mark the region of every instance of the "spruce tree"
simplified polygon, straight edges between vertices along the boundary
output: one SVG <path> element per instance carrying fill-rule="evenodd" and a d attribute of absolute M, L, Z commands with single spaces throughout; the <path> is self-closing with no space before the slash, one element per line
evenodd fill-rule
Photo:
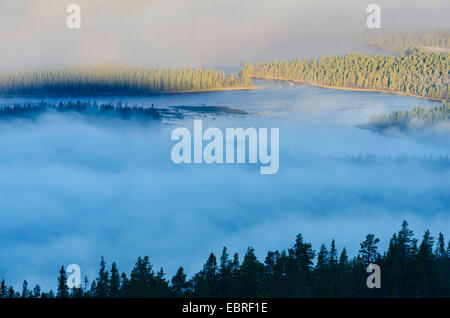
<path fill-rule="evenodd" d="M 189 285 L 186 279 L 187 277 L 184 271 L 183 267 L 179 267 L 176 273 L 173 277 L 171 281 L 171 285 L 172 293 L 173 293 L 175 297 L 181 297 L 186 296 L 188 289 Z"/>
<path fill-rule="evenodd" d="M 204 265 L 203 269 L 204 277 L 211 291 L 213 296 L 217 297 L 219 295 L 216 295 L 217 289 L 217 278 L 218 270 L 217 261 L 215 255 L 211 253 L 207 261 Z"/>
<path fill-rule="evenodd" d="M 254 252 L 254 249 L 249 247 L 245 255 L 242 263 L 240 267 L 240 272 L 238 284 L 239 288 L 239 296 L 244 297 L 258 297 L 260 290 L 264 267 L 258 260 Z"/>
<path fill-rule="evenodd" d="M 431 235 L 429 230 L 426 230 L 421 243 L 419 249 L 417 256 L 418 265 L 420 269 L 419 285 L 419 292 L 417 296 L 425 297 L 429 297 L 433 294 L 433 290 L 436 284 L 436 275 L 437 273 L 435 260 L 435 256 L 433 253 L 434 238 Z"/>
<path fill-rule="evenodd" d="M 113 262 L 111 268 L 111 273 L 109 289 L 109 297 L 110 297 L 114 298 L 119 297 L 120 281 L 120 277 L 118 271 L 117 266 L 115 262 Z"/>
<path fill-rule="evenodd" d="M 57 294 L 57 298 L 68 298 L 69 296 L 69 288 L 67 285 L 67 274 L 65 269 L 64 266 L 61 266 L 61 268 L 59 272 L 58 281 Z"/>
<path fill-rule="evenodd" d="M 377 238 L 375 238 L 374 234 L 368 234 L 366 237 L 365 241 L 360 244 L 361 248 L 359 251 L 362 261 L 366 267 L 368 264 L 375 263 L 375 262 L 378 257 L 377 248 L 378 250 L 377 244 L 381 241 Z"/>
<path fill-rule="evenodd" d="M 15 292 L 13 287 L 11 285 L 8 290 L 7 297 L 10 298 L 14 298 L 15 296 Z"/>
<path fill-rule="evenodd" d="M 106 264 L 103 257 L 101 257 L 100 266 L 100 267 L 97 279 L 96 278 L 96 283 L 95 296 L 99 298 L 104 298 L 108 297 L 109 293 L 109 274 L 107 269 L 106 268 Z"/>
<path fill-rule="evenodd" d="M 26 280 L 24 280 L 23 285 L 21 297 L 24 298 L 29 298 L 30 294 L 30 292 L 28 288 L 28 284 Z"/>
<path fill-rule="evenodd" d="M 39 284 L 36 284 L 34 288 L 33 289 L 33 298 L 40 298 L 41 296 L 41 288 Z"/>
<path fill-rule="evenodd" d="M 126 274 L 124 273 L 121 274 L 120 292 L 120 297 L 124 298 L 130 296 L 128 295 L 129 287 L 129 281 Z"/>
<path fill-rule="evenodd" d="M 6 283 L 4 279 L 5 278 L 3 278 L 0 284 L 0 298 L 5 298 L 7 294 L 7 288 Z"/>
<path fill-rule="evenodd" d="M 337 257 L 337 250 L 335 245 L 335 241 L 333 238 L 331 245 L 329 256 L 329 260 L 331 268 L 336 266 L 338 262 Z"/>
<path fill-rule="evenodd" d="M 222 254 L 220 258 L 220 263 L 218 275 L 218 283 L 219 297 L 232 297 L 231 291 L 232 275 L 232 264 L 229 259 L 229 255 L 226 247 L 223 247 Z"/>

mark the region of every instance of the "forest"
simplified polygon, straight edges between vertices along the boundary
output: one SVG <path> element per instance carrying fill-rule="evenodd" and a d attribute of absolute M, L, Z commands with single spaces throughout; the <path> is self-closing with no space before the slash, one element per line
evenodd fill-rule
<path fill-rule="evenodd" d="M 43 292 L 38 284 L 32 289 L 25 280 L 21 291 L 17 291 L 3 279 L 0 284 L 0 298 L 89 298 L 200 297 L 330 297 L 372 298 L 385 297 L 450 297 L 450 241 L 446 244 L 442 232 L 435 239 L 427 229 L 420 242 L 416 239 L 407 222 L 403 221 L 400 230 L 391 237 L 387 251 L 381 254 L 378 250 L 379 239 L 373 234 L 368 234 L 360 246 L 359 252 L 356 257 L 350 258 L 344 247 L 339 254 L 334 239 L 329 246 L 322 244 L 319 250 L 315 251 L 310 243 L 306 242 L 301 234 L 297 235 L 294 243 L 289 249 L 269 251 L 263 262 L 259 261 L 253 248 L 249 247 L 241 262 L 237 252 L 231 258 L 225 246 L 218 260 L 212 252 L 200 271 L 188 279 L 183 267 L 179 267 L 175 275 L 169 281 L 162 267 L 157 270 L 151 263 L 148 256 L 138 258 L 130 274 L 120 273 L 114 261 L 109 268 L 102 256 L 97 277 L 91 281 L 85 276 L 80 287 L 69 289 L 67 284 L 68 274 L 62 265 L 55 280 L 56 291 Z M 370 289 L 366 287 L 367 269 L 368 264 L 378 264 L 381 269 L 381 288 Z"/>
<path fill-rule="evenodd" d="M 88 117 L 98 118 L 105 117 L 113 117 L 123 119 L 129 119 L 133 118 L 150 120 L 155 119 L 160 119 L 161 115 L 164 111 L 153 107 L 149 108 L 134 106 L 129 106 L 120 102 L 114 103 L 99 104 L 96 102 L 78 100 L 78 101 L 59 102 L 58 104 L 42 101 L 36 104 L 29 103 L 21 104 L 15 104 L 10 106 L 6 105 L 0 106 L 0 120 L 16 118 L 20 118 L 35 119 L 41 115 L 48 112 L 67 113 L 76 113 Z"/>
<path fill-rule="evenodd" d="M 286 62 L 276 60 L 267 62 L 253 64 L 246 62 L 241 72 L 245 77 L 263 78 L 296 81 L 317 85 L 341 88 L 376 90 L 443 100 L 449 99 L 448 89 L 450 78 L 450 53 L 442 54 L 426 52 L 417 49 L 411 54 L 399 56 L 389 56 L 362 54 L 350 54 L 343 56 L 324 56 L 312 59 L 300 58 Z"/>
<path fill-rule="evenodd" d="M 35 96 L 62 95 L 143 95 L 161 93 L 168 93 L 202 91 L 226 89 L 244 88 L 252 86 L 251 80 L 247 77 L 232 73 L 227 75 L 223 72 L 211 69 L 196 69 L 182 68 L 178 69 L 133 67 L 125 66 L 102 65 L 98 66 L 85 66 L 64 68 L 51 70 L 5 72 L 0 73 L 0 95 L 31 95 Z"/>
<path fill-rule="evenodd" d="M 15 118 L 36 120 L 39 117 L 48 113 L 77 114 L 90 119 L 113 118 L 124 120 L 136 119 L 146 121 L 165 119 L 181 119 L 185 117 L 185 112 L 201 114 L 211 114 L 216 116 L 233 115 L 241 115 L 239 116 L 249 115 L 249 113 L 243 110 L 226 106 L 210 106 L 206 105 L 198 106 L 172 106 L 161 108 L 154 107 L 154 104 L 148 107 L 129 105 L 128 102 L 119 102 L 99 103 L 95 101 L 85 100 L 70 100 L 57 103 L 42 101 L 36 103 L 31 102 L 0 105 L 0 120 L 6 120 Z"/>
<path fill-rule="evenodd" d="M 417 49 L 437 48 L 450 50 L 450 29 L 431 29 L 429 30 L 422 30 L 418 32 L 398 32 L 387 34 L 381 34 L 374 36 L 368 36 L 366 39 L 366 43 L 373 46 L 401 54 L 408 54 Z"/>
<path fill-rule="evenodd" d="M 448 102 L 443 102 L 441 106 L 435 105 L 429 107 L 415 106 L 410 110 L 399 110 L 389 114 L 384 114 L 380 116 L 371 117 L 370 122 L 364 126 L 367 128 L 378 130 L 382 130 L 394 127 L 404 131 L 427 127 L 432 127 L 440 123 L 450 122 L 450 106 Z"/>

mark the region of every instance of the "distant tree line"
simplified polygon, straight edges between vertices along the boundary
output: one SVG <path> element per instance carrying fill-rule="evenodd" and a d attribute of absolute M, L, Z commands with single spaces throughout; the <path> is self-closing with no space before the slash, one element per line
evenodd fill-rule
<path fill-rule="evenodd" d="M 366 42 L 371 45 L 375 46 L 379 48 L 403 54 L 409 54 L 416 49 L 438 48 L 450 50 L 450 29 L 431 29 L 429 30 L 423 30 L 416 32 L 396 32 L 388 34 L 371 35 L 366 38 Z"/>
<path fill-rule="evenodd" d="M 354 164 L 366 167 L 368 168 L 381 165 L 394 164 L 403 166 L 407 164 L 416 164 L 422 167 L 427 167 L 444 171 L 450 169 L 450 157 L 446 155 L 433 156 L 432 154 L 422 156 L 403 154 L 394 156 L 390 155 L 378 155 L 363 153 L 365 154 L 353 155 L 346 155 L 334 158 L 339 164 Z M 320 158 L 314 157 L 316 162 L 320 162 Z"/>
<path fill-rule="evenodd" d="M 401 130 L 407 130 L 433 126 L 437 124 L 445 122 L 450 123 L 450 104 L 447 102 L 443 102 L 441 106 L 436 105 L 427 107 L 415 106 L 410 110 L 399 110 L 395 111 L 390 114 L 384 114 L 380 116 L 371 117 L 370 123 L 368 125 L 378 129 L 386 129 L 391 127 L 395 127 Z"/>
<path fill-rule="evenodd" d="M 344 247 L 339 254 L 333 239 L 328 248 L 323 244 L 317 253 L 301 234 L 297 235 L 294 245 L 286 250 L 268 252 L 264 262 L 260 262 L 256 256 L 253 248 L 249 247 L 241 263 L 237 252 L 231 258 L 225 246 L 219 259 L 212 253 L 200 271 L 189 280 L 182 266 L 169 281 L 163 269 L 155 270 L 147 256 L 138 259 L 130 274 L 120 273 L 114 262 L 108 271 L 105 261 L 102 256 L 97 278 L 90 283 L 86 276 L 79 288 L 68 289 L 66 269 L 62 266 L 57 279 L 58 285 L 56 293 L 52 291 L 45 292 L 37 285 L 31 290 L 25 280 L 21 292 L 16 291 L 2 280 L 0 284 L 0 297 L 13 298 L 17 297 L 32 298 L 75 298 L 90 297 L 94 298 L 155 297 L 450 297 L 450 240 L 446 248 L 444 237 L 440 232 L 436 242 L 427 229 L 419 245 L 405 220 L 399 232 L 394 234 L 390 241 L 387 251 L 381 255 L 378 250 L 379 239 L 373 234 L 367 235 L 356 257 L 350 258 Z M 367 274 L 366 269 L 369 264 L 378 264 L 381 269 L 381 289 L 369 289 L 366 285 Z"/>
<path fill-rule="evenodd" d="M 227 75 L 223 72 L 211 69 L 198 69 L 182 68 L 178 69 L 156 68 L 149 68 L 106 65 L 104 66 L 93 66 L 73 67 L 50 70 L 5 72 L 0 73 L 0 94 L 7 95 L 92 95 L 101 94 L 105 95 L 114 94 L 147 94 L 210 90 L 228 88 L 242 88 L 252 86 L 251 80 L 247 77 L 236 74 Z"/>
<path fill-rule="evenodd" d="M 47 112 L 68 113 L 76 113 L 90 117 L 114 117 L 122 119 L 138 118 L 150 120 L 155 119 L 160 119 L 161 115 L 164 110 L 152 107 L 130 106 L 127 103 L 123 104 L 122 102 L 114 103 L 107 103 L 99 104 L 95 101 L 79 101 L 70 101 L 55 103 L 53 103 L 42 101 L 36 104 L 31 103 L 8 105 L 0 106 L 0 119 L 21 118 L 35 119 L 39 116 Z"/>
<path fill-rule="evenodd" d="M 396 57 L 390 56 L 355 54 L 349 54 L 345 56 L 323 56 L 319 58 L 309 59 L 298 58 L 288 62 L 284 62 L 276 60 L 268 62 L 262 62 L 254 64 L 246 63 L 243 68 L 241 73 L 248 77 L 263 78 L 270 78 L 297 81 L 327 86 L 348 88 L 382 90 L 445 100 L 449 98 L 448 94 L 450 77 L 450 53 L 444 54 L 431 53 L 417 50 L 410 54 Z"/>

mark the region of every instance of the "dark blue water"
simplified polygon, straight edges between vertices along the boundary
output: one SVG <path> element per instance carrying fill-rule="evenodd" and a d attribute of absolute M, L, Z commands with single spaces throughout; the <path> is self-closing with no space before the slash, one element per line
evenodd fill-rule
<path fill-rule="evenodd" d="M 162 265 L 169 275 L 174 274 L 177 266 L 183 265 L 190 274 L 199 270 L 211 251 L 219 253 L 223 245 L 243 255 L 248 246 L 253 246 L 261 260 L 268 249 L 288 248 L 299 232 L 318 249 L 321 243 L 329 244 L 334 237 L 339 249 L 345 246 L 351 255 L 356 255 L 366 233 L 374 233 L 381 239 L 380 248 L 386 248 L 391 235 L 398 230 L 403 219 L 407 219 L 418 238 L 428 227 L 435 236 L 440 231 L 450 236 L 450 169 L 448 160 L 439 160 L 439 156 L 450 156 L 450 149 L 445 132 L 425 137 L 402 136 L 390 137 L 359 129 L 354 126 L 368 121 L 370 116 L 418 105 L 433 105 L 430 101 L 399 95 L 331 90 L 303 85 L 269 81 L 257 81 L 258 90 L 134 97 L 95 97 L 98 102 L 120 101 L 149 107 L 192 106 L 227 106 L 247 111 L 249 115 L 198 114 L 186 111 L 184 119 L 164 120 L 156 126 L 138 125 L 117 121 L 113 124 L 87 121 L 79 116 L 48 114 L 35 121 L 17 120 L 0 123 L 0 255 L 0 276 L 19 286 L 24 278 L 32 285 L 38 282 L 46 288 L 55 288 L 58 266 L 74 263 L 81 265 L 82 274 L 93 280 L 101 255 L 110 263 L 116 261 L 121 271 L 128 272 L 139 255 L 149 255 L 156 268 Z M 175 165 L 170 158 L 172 128 L 183 126 L 192 130 L 194 119 L 202 119 L 205 127 L 275 127 L 280 129 L 280 169 L 276 175 L 259 175 L 259 165 Z M 0 98 L 0 105 L 27 101 L 39 102 L 41 98 Z M 57 102 L 62 98 L 46 98 Z"/>

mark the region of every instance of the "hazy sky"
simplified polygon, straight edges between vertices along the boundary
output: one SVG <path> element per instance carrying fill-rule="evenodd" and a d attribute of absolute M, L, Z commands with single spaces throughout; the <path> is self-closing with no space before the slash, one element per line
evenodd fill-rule
<path fill-rule="evenodd" d="M 289 58 L 301 55 L 315 55 L 323 53 L 341 53 L 353 50 L 364 50 L 360 42 L 361 33 L 368 31 L 365 22 L 367 17 L 366 8 L 369 3 L 378 3 L 381 7 L 382 30 L 445 26 L 449 27 L 448 16 L 450 5 L 449 0 L 338 0 L 137 0 L 125 1 L 113 0 L 2 0 L 0 4 L 0 69 L 23 68 L 46 66 L 103 63 L 137 64 L 148 66 L 208 65 L 237 66 L 245 59 L 256 60 L 270 58 Z M 72 3 L 80 4 L 82 11 L 82 27 L 78 30 L 66 28 L 66 7 Z"/>

